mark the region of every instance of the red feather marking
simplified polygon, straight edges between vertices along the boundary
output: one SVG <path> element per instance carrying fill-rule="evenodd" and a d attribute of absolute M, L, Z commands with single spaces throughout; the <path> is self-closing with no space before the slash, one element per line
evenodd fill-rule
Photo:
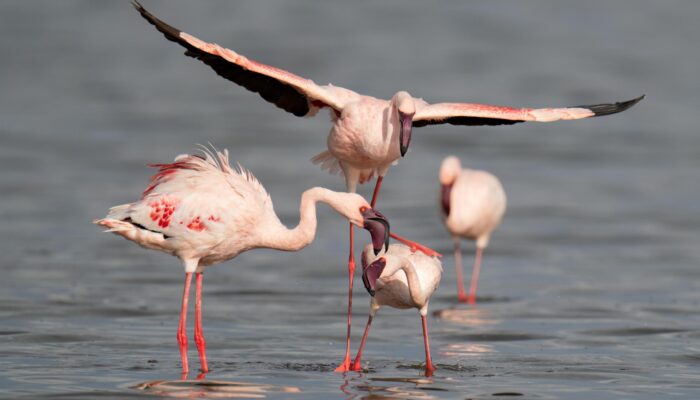
<path fill-rule="evenodd" d="M 195 231 L 200 232 L 206 229 L 206 225 L 202 222 L 199 216 L 196 216 L 187 226 L 188 228 Z"/>
<path fill-rule="evenodd" d="M 165 228 L 169 226 L 171 221 L 172 216 L 179 203 L 179 199 L 168 196 L 164 196 L 149 203 L 151 210 L 149 215 L 152 221 L 158 222 L 159 227 Z"/>
<path fill-rule="evenodd" d="M 147 166 L 151 167 L 158 168 L 158 172 L 151 177 L 149 181 L 151 183 L 142 194 L 142 199 L 148 195 L 159 185 L 168 181 L 174 177 L 173 175 L 180 170 L 191 170 L 196 169 L 196 165 L 187 161 L 176 161 L 178 162 L 159 164 L 150 164 Z"/>

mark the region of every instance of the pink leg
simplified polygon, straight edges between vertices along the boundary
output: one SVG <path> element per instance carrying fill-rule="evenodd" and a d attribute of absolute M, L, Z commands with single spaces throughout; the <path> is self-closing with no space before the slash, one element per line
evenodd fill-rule
<path fill-rule="evenodd" d="M 476 250 L 475 260 L 473 270 L 472 276 L 470 284 L 470 289 L 467 301 L 468 304 L 476 304 L 476 295 L 481 263 L 483 248 L 477 247 Z"/>
<path fill-rule="evenodd" d="M 413 252 L 420 251 L 429 256 L 434 257 L 442 257 L 441 254 L 423 245 L 416 242 L 411 241 L 405 238 L 394 233 L 390 233 L 390 237 L 410 247 Z"/>
<path fill-rule="evenodd" d="M 460 245 L 460 239 L 456 237 L 454 239 L 454 253 L 456 272 L 457 283 L 458 295 L 458 302 L 467 302 L 468 299 L 465 293 L 463 279 L 463 272 L 461 252 Z"/>
<path fill-rule="evenodd" d="M 200 359 L 201 368 L 201 372 L 205 373 L 209 371 L 206 355 L 206 342 L 203 334 L 202 323 L 202 301 L 201 297 L 202 289 L 202 282 L 203 274 L 199 272 L 195 274 L 196 278 L 196 282 L 195 321 L 195 327 L 194 338 Z"/>
<path fill-rule="evenodd" d="M 383 176 L 378 176 L 373 195 L 371 203 L 371 207 L 374 208 L 376 203 L 381 186 L 383 180 Z"/>
<path fill-rule="evenodd" d="M 354 237 L 353 224 L 350 222 L 350 231 L 349 235 L 350 239 L 350 253 L 348 261 L 349 286 L 348 293 L 348 304 L 347 327 L 346 350 L 345 358 L 344 359 L 340 366 L 335 369 L 335 372 L 345 372 L 349 371 L 351 366 L 350 349 L 351 320 L 352 312 L 352 291 L 355 267 L 354 250 Z"/>
<path fill-rule="evenodd" d="M 426 358 L 426 365 L 425 376 L 429 377 L 432 376 L 435 370 L 430 353 L 429 344 L 429 340 L 428 333 L 426 316 L 421 315 L 423 332 Z"/>
<path fill-rule="evenodd" d="M 188 340 L 186 334 L 186 321 L 188 305 L 189 291 L 192 277 L 192 273 L 186 273 L 182 300 L 182 304 L 177 338 L 179 345 L 181 357 L 182 369 L 183 374 L 185 374 L 189 371 L 187 354 L 188 346 Z"/>
<path fill-rule="evenodd" d="M 361 371 L 361 358 L 362 354 L 371 325 L 373 319 L 373 315 L 370 315 L 367 322 L 361 343 L 360 347 L 356 356 L 352 369 L 354 371 Z"/>

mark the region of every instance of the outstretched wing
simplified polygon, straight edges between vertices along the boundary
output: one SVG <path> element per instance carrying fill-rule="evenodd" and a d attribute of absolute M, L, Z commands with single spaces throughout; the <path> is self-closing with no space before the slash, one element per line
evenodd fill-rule
<path fill-rule="evenodd" d="M 342 109 L 342 102 L 330 91 L 308 79 L 303 78 L 286 71 L 251 60 L 231 50 L 212 43 L 208 43 L 186 33 L 180 31 L 155 17 L 136 1 L 132 0 L 132 4 L 140 14 L 169 40 L 179 44 L 187 49 L 185 55 L 195 58 L 210 66 L 217 74 L 260 95 L 264 99 L 297 116 L 310 116 L 315 114 L 320 108 L 329 107 L 339 113 Z"/>
<path fill-rule="evenodd" d="M 543 108 L 539 109 L 523 108 L 516 108 L 479 104 L 457 103 L 440 103 L 426 106 L 418 110 L 413 118 L 413 127 L 419 127 L 430 125 L 448 123 L 454 125 L 508 125 L 527 121 L 548 122 L 563 120 L 570 120 L 601 116 L 619 113 L 633 106 L 646 96 L 643 95 L 637 98 L 621 102 L 563 108 Z"/>

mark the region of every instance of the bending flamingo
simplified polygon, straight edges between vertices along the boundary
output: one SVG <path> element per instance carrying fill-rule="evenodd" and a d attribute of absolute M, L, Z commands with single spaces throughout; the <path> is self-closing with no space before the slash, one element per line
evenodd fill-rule
<path fill-rule="evenodd" d="M 297 251 L 311 243 L 315 236 L 317 224 L 315 203 L 324 202 L 352 223 L 370 231 L 375 252 L 388 247 L 389 223 L 382 215 L 371 208 L 367 201 L 357 194 L 335 192 L 317 186 L 302 193 L 300 209 L 300 223 L 291 230 L 282 224 L 274 211 L 271 199 L 265 189 L 251 173 L 241 167 L 234 169 L 229 166 L 227 151 L 212 153 L 205 150 L 205 157 L 182 155 L 169 164 L 155 164 L 159 169 L 140 200 L 133 203 L 113 207 L 105 218 L 93 222 L 146 248 L 158 250 L 180 257 L 184 265 L 185 280 L 178 333 L 183 372 L 188 372 L 186 321 L 190 285 L 193 272 L 196 276 L 195 329 L 195 341 L 199 354 L 202 372 L 207 372 L 206 346 L 202 330 L 202 309 L 201 294 L 203 273 L 206 267 L 231 259 L 245 251 L 256 248 L 269 248 L 287 251 Z"/>
<path fill-rule="evenodd" d="M 175 28 L 155 17 L 136 1 L 131 2 L 140 14 L 169 40 L 176 42 L 186 49 L 186 55 L 197 59 L 208 65 L 220 76 L 259 94 L 264 99 L 298 117 L 313 117 L 322 108 L 329 108 L 332 125 L 327 141 L 327 149 L 311 159 L 332 174 L 343 172 L 348 192 L 355 193 L 358 184 L 367 182 L 376 174 L 377 178 L 370 206 L 376 203 L 383 179 L 391 165 L 406 154 L 410 143 L 413 127 L 448 123 L 454 125 L 500 125 L 531 121 L 545 122 L 593 117 L 612 114 L 626 110 L 641 100 L 643 96 L 624 102 L 567 108 L 545 108 L 541 109 L 519 108 L 463 103 L 444 103 L 430 104 L 403 91 L 399 91 L 389 101 L 359 94 L 351 90 L 331 85 L 317 85 L 313 81 L 280 69 L 251 60 L 231 50 L 212 43 L 208 43 Z M 345 358 L 336 371 L 347 371 L 350 366 L 349 340 L 351 313 L 352 281 L 355 269 L 353 229 L 350 225 L 350 252 L 348 264 L 349 281 L 348 320 L 348 333 Z M 392 237 L 429 254 L 438 254 L 429 249 L 392 234 Z"/>
<path fill-rule="evenodd" d="M 507 203 L 505 192 L 501 183 L 497 177 L 485 171 L 466 169 L 462 169 L 459 159 L 453 156 L 449 156 L 443 160 L 439 174 L 439 178 L 441 185 L 441 203 L 443 215 L 443 221 L 447 229 L 453 237 L 459 301 L 475 305 L 477 288 L 483 250 L 487 247 L 492 233 L 500 223 L 505 212 Z M 469 293 L 467 297 L 464 290 L 460 243 L 461 238 L 476 240 L 476 251 Z"/>
<path fill-rule="evenodd" d="M 402 244 L 392 244 L 384 254 L 371 254 L 371 245 L 365 248 L 362 255 L 363 272 L 362 276 L 364 285 L 371 296 L 370 312 L 360 347 L 353 364 L 353 370 L 360 370 L 362 353 L 373 319 L 380 307 L 385 305 L 400 309 L 415 308 L 419 309 L 422 323 L 426 360 L 425 376 L 431 376 L 435 369 L 430 355 L 427 319 L 428 306 L 430 298 L 439 285 L 442 273 L 441 263 L 437 257 L 432 257 L 422 253 L 413 252 L 410 248 Z"/>

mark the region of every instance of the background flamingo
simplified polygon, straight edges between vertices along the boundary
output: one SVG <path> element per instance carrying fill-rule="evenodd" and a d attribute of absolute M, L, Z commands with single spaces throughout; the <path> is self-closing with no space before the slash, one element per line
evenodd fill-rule
<path fill-rule="evenodd" d="M 438 258 L 429 256 L 421 252 L 415 252 L 405 245 L 401 244 L 392 244 L 384 254 L 377 255 L 372 253 L 370 245 L 366 246 L 362 255 L 363 272 L 362 276 L 364 285 L 371 296 L 370 312 L 360 347 L 353 364 L 353 370 L 361 370 L 361 358 L 372 321 L 380 307 L 386 305 L 399 309 L 418 308 L 421 316 L 426 358 L 426 376 L 431 376 L 435 369 L 432 362 L 429 346 L 429 338 L 426 320 L 430 298 L 439 285 L 442 274 L 442 266 Z"/>
<path fill-rule="evenodd" d="M 291 230 L 282 224 L 274 211 L 271 199 L 265 189 L 251 173 L 239 166 L 237 170 L 230 167 L 227 151 L 213 153 L 205 151 L 205 157 L 182 155 L 169 164 L 155 164 L 159 169 L 139 201 L 113 207 L 105 218 L 94 222 L 146 248 L 158 250 L 177 256 L 182 260 L 186 273 L 177 338 L 180 346 L 183 373 L 188 371 L 186 324 L 189 290 L 193 272 L 196 276 L 195 339 L 203 372 L 207 372 L 206 345 L 202 330 L 202 273 L 207 266 L 231 259 L 245 251 L 256 248 L 269 248 L 287 251 L 298 251 L 312 242 L 316 232 L 316 202 L 322 202 L 327 204 L 353 224 L 369 230 L 376 253 L 388 246 L 389 223 L 383 216 L 371 208 L 365 199 L 356 194 L 335 192 L 317 186 L 302 193 L 300 209 L 300 223 Z"/>
<path fill-rule="evenodd" d="M 476 294 L 483 250 L 487 247 L 492 233 L 500 223 L 506 209 L 507 202 L 505 192 L 501 183 L 498 178 L 486 171 L 467 169 L 462 169 L 459 159 L 453 155 L 444 159 L 440 168 L 439 177 L 441 185 L 441 204 L 444 224 L 453 237 L 458 293 L 459 301 L 474 304 L 476 300 Z M 463 273 L 460 244 L 461 237 L 476 241 L 476 251 L 469 293 L 465 295 L 463 280 Z"/>
<path fill-rule="evenodd" d="M 175 28 L 155 17 L 136 1 L 131 1 L 140 14 L 169 40 L 176 42 L 186 49 L 186 55 L 197 59 L 208 65 L 220 76 L 259 94 L 263 99 L 299 117 L 313 117 L 323 108 L 329 108 L 332 125 L 327 141 L 328 150 L 313 157 L 312 161 L 333 174 L 343 172 L 347 192 L 356 193 L 357 185 L 368 181 L 376 174 L 377 178 L 370 206 L 376 203 L 383 179 L 391 165 L 408 151 L 413 127 L 448 123 L 454 125 L 500 125 L 531 121 L 544 122 L 585 118 L 612 114 L 626 110 L 641 100 L 643 96 L 624 102 L 565 108 L 519 108 L 463 103 L 444 103 L 430 104 L 403 91 L 399 91 L 389 101 L 359 94 L 351 90 L 331 85 L 317 85 L 312 81 L 278 68 L 260 63 L 213 43 L 208 43 Z M 349 275 L 348 330 L 345 359 L 336 371 L 348 371 L 350 364 L 349 344 L 350 339 L 352 284 L 355 269 L 353 228 L 350 224 L 348 271 Z M 434 256 L 437 252 L 398 236 L 392 237 Z"/>

